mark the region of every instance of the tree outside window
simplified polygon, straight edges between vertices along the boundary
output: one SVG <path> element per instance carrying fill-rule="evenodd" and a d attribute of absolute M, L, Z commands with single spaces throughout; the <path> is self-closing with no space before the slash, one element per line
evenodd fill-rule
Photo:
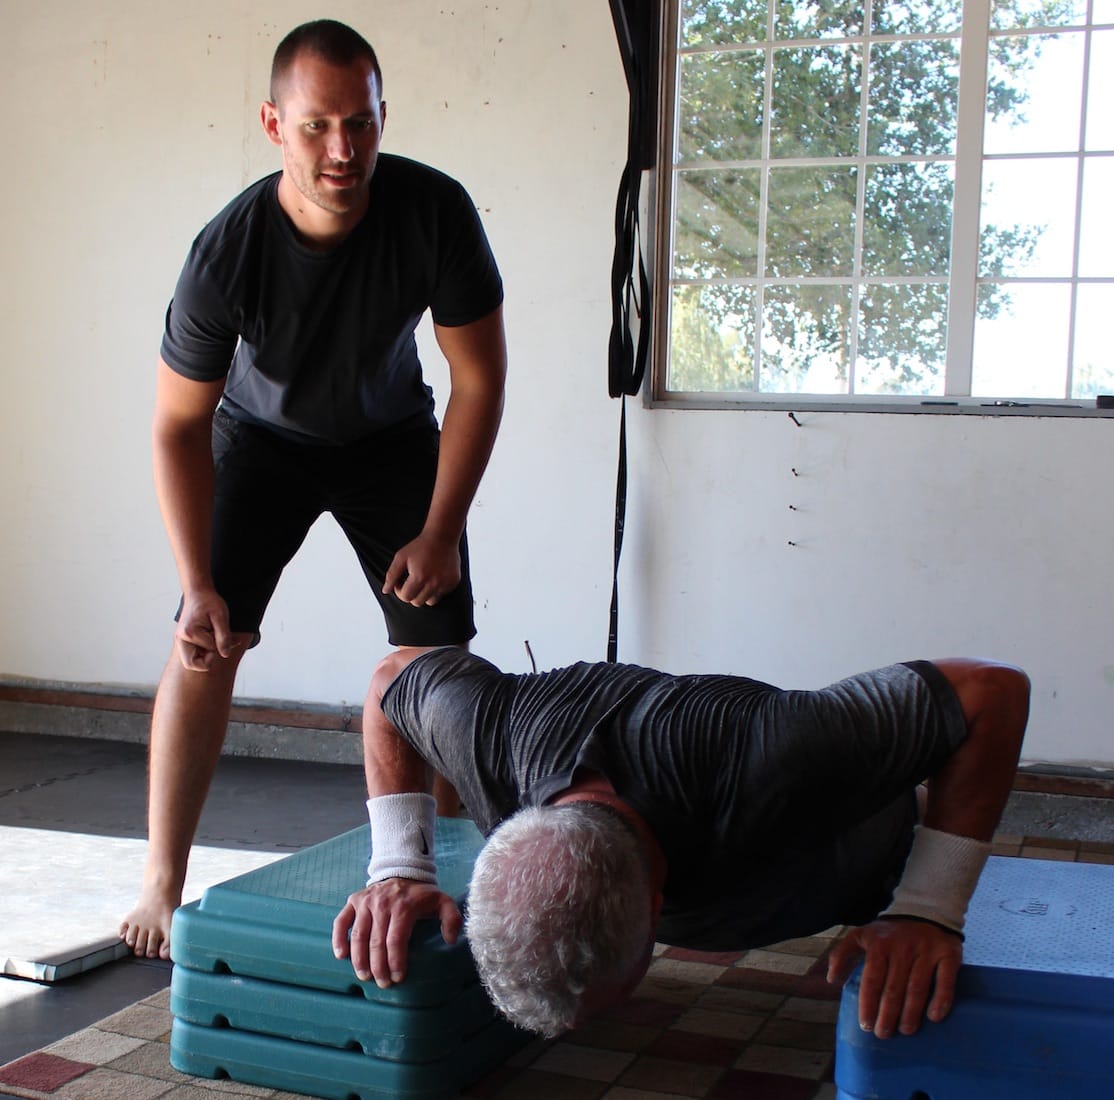
<path fill-rule="evenodd" d="M 666 318 L 655 377 L 655 396 L 703 395 L 726 400 L 778 398 L 910 402 L 932 399 L 1078 401 L 1114 391 L 1114 365 L 1103 323 L 1114 311 L 1114 111 L 1114 0 L 787 0 L 675 0 L 667 61 L 675 111 L 660 186 L 668 238 L 660 250 L 658 315 Z"/>

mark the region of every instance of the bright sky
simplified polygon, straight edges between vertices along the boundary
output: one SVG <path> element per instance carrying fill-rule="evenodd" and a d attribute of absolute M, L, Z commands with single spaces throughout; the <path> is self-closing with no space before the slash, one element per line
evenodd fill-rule
<path fill-rule="evenodd" d="M 976 331 L 974 385 L 978 392 L 1023 397 L 1058 396 L 1064 375 L 1070 331 L 1070 288 L 1063 284 L 1012 286 L 1010 315 L 978 323 Z M 1076 225 L 1079 158 L 1073 155 L 1058 158 L 991 160 L 984 165 L 984 223 L 1043 227 L 1031 262 L 1009 274 L 1040 279 L 1071 276 Z M 1033 68 L 1024 125 L 988 124 L 984 143 L 987 154 L 1079 153 L 1084 97 L 1084 35 L 1068 33 L 1042 41 L 1041 56 Z M 1091 156 L 1083 162 L 1079 271 L 1082 277 L 1114 277 L 1114 220 L 1107 197 L 1114 193 L 1114 157 Z M 1108 107 L 1114 100 L 1114 31 L 1095 31 L 1092 37 L 1084 147 L 1089 151 L 1114 152 L 1114 115 Z M 1103 331 L 1114 308 L 1114 284 L 1080 286 L 1075 324 L 1076 370 L 1101 368 L 1107 380 L 1100 388 L 1114 390 L 1114 372 Z M 1107 18 L 1114 18 L 1114 0 L 1097 0 L 1096 13 L 1105 8 Z"/>

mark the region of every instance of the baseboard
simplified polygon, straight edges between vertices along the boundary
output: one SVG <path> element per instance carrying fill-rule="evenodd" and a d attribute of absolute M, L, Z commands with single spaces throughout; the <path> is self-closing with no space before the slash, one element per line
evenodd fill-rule
<path fill-rule="evenodd" d="M 0 681 L 0 729 L 7 732 L 92 738 L 145 744 L 148 739 L 154 692 L 129 689 L 95 691 L 69 685 Z M 288 703 L 277 701 L 237 700 L 233 705 L 223 752 L 230 755 L 357 765 L 362 762 L 361 708 Z"/>
<path fill-rule="evenodd" d="M 146 743 L 154 690 L 121 688 L 94 692 L 86 687 L 49 682 L 0 680 L 0 731 L 90 737 Z M 322 762 L 359 764 L 362 708 L 270 700 L 238 700 L 233 703 L 225 752 L 229 754 Z M 1096 798 L 1114 798 L 1114 772 L 1041 763 L 1021 766 L 1015 778 L 1014 791 Z"/>

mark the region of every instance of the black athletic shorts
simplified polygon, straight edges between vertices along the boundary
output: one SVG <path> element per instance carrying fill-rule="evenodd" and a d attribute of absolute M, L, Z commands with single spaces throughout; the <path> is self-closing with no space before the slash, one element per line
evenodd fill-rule
<path fill-rule="evenodd" d="M 332 514 L 355 550 L 370 587 L 383 612 L 391 645 L 461 645 L 475 635 L 466 539 L 460 540 L 462 583 L 432 607 L 417 608 L 381 591 L 385 574 L 396 551 L 419 534 L 425 522 L 436 475 L 439 435 L 435 426 L 406 424 L 370 439 L 343 446 L 319 446 L 297 443 L 259 426 L 235 420 L 218 407 L 213 424 L 213 452 L 216 478 L 211 560 L 215 588 L 228 605 L 232 631 L 254 634 L 256 645 L 264 612 L 286 564 L 292 559 L 315 520 L 325 511 Z"/>

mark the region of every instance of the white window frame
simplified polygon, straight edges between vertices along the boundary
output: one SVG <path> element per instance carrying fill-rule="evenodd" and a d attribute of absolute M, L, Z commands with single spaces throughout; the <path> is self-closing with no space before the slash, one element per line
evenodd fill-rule
<path fill-rule="evenodd" d="M 984 279 L 978 275 L 982 172 L 984 162 L 1011 157 L 1007 154 L 983 154 L 983 143 L 992 0 L 964 0 L 963 30 L 955 35 L 960 40 L 960 68 L 951 249 L 948 283 L 949 306 L 944 395 L 939 397 L 857 394 L 668 391 L 665 386 L 668 365 L 673 281 L 672 276 L 679 103 L 678 85 L 681 0 L 661 0 L 658 155 L 650 201 L 653 212 L 653 347 L 645 401 L 650 407 L 708 409 L 816 410 L 820 411 L 1045 416 L 1114 417 L 1114 409 L 1097 408 L 1091 399 L 992 399 L 970 396 L 974 343 L 977 286 L 987 283 L 1067 283 L 1072 287 L 1072 331 L 1078 286 L 1089 282 L 1114 283 L 1114 279 L 1081 278 L 1077 272 L 1081 203 L 1077 204 L 1073 276 L 1057 278 L 1027 277 Z M 1081 118 L 1079 146 L 1073 152 L 1047 155 L 1076 158 L 1080 175 L 1086 157 L 1114 155 L 1084 151 L 1085 110 Z M 1090 53 L 1088 36 L 1082 89 L 1086 96 Z M 852 358 L 858 342 L 857 320 L 853 314 L 851 340 Z M 1065 27 L 1027 28 L 1027 33 L 1056 33 Z M 895 278 L 887 283 L 931 281 Z M 1074 333 L 1069 333 L 1069 356 L 1073 353 Z"/>

